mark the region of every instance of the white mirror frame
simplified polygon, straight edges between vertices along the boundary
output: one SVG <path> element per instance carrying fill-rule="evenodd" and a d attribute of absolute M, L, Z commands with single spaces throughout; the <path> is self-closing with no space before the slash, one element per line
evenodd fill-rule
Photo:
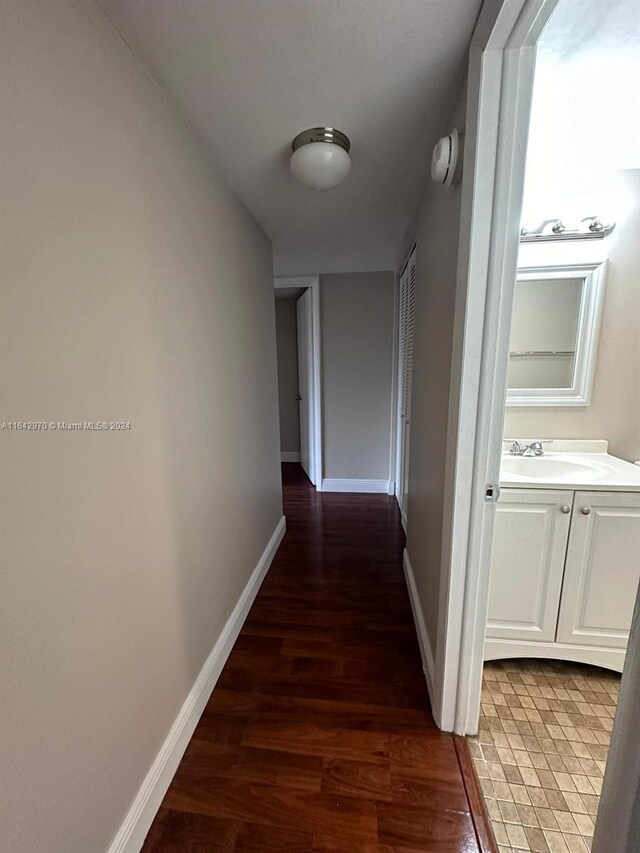
<path fill-rule="evenodd" d="M 518 267 L 516 281 L 539 279 L 557 279 L 578 278 L 584 280 L 583 292 L 580 306 L 572 387 L 561 388 L 539 388 L 507 390 L 506 406 L 511 407 L 582 407 L 590 405 L 594 375 L 606 277 L 607 259 L 592 263 Z"/>

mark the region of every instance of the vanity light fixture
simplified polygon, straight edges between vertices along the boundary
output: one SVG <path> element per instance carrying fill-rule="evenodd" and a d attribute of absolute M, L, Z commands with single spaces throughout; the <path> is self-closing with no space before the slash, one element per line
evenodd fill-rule
<path fill-rule="evenodd" d="M 351 145 L 348 137 L 338 129 L 327 127 L 316 127 L 301 132 L 293 139 L 290 166 L 292 174 L 304 185 L 316 191 L 324 191 L 336 188 L 346 177 L 352 165 L 349 153 Z"/>
<path fill-rule="evenodd" d="M 569 229 L 561 219 L 546 219 L 535 229 L 529 229 L 522 227 L 520 231 L 520 242 L 533 242 L 557 240 L 571 240 L 601 238 L 608 236 L 615 229 L 615 221 L 604 225 L 597 216 L 589 216 L 582 219 L 577 227 Z"/>

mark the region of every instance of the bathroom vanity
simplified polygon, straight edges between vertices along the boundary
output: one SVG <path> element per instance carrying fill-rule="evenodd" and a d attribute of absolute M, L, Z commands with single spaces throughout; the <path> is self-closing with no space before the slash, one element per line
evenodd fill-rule
<path fill-rule="evenodd" d="M 607 454 L 607 441 L 553 441 L 542 457 L 503 455 L 500 478 L 501 492 L 495 519 L 485 651 L 485 659 L 536 657 L 579 661 L 622 671 L 634 604 L 640 576 L 640 467 Z"/>

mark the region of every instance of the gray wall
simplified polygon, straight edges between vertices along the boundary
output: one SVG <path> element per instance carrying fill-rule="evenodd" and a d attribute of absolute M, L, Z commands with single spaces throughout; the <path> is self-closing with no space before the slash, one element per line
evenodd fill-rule
<path fill-rule="evenodd" d="M 591 406 L 572 409 L 546 408 L 507 408 L 505 422 L 505 436 L 553 438 L 585 438 L 608 439 L 610 452 L 629 461 L 640 460 L 640 290 L 638 272 L 640 264 L 640 169 L 619 173 L 617 177 L 635 203 L 618 222 L 612 235 L 606 238 L 603 248 L 609 258 L 609 263 Z"/>
<path fill-rule="evenodd" d="M 153 82 L 93 3 L 76 0 L 7 0 L 2 4 L 0 97 L 3 117 L 2 222 L 2 420 L 130 420 L 130 432 L 2 432 L 2 649 L 2 848 L 13 853 L 94 853 L 106 850 L 281 516 L 271 242 L 222 180 Z"/>
<path fill-rule="evenodd" d="M 280 427 L 280 449 L 285 452 L 300 452 L 300 434 L 299 405 L 295 398 L 298 392 L 297 314 L 295 298 L 275 299 L 279 405 Z"/>
<path fill-rule="evenodd" d="M 443 525 L 443 512 L 453 337 L 458 243 L 460 220 L 461 184 L 445 187 L 428 182 L 419 207 L 416 228 L 416 305 L 409 472 L 407 551 L 413 570 L 430 644 L 435 656 L 437 643 Z M 441 126 L 442 134 L 454 126 L 461 129 L 464 121 L 464 101 L 460 100 L 453 120 Z"/>
<path fill-rule="evenodd" d="M 394 272 L 375 272 L 322 275 L 320 284 L 322 323 L 324 449 L 324 477 L 331 479 L 389 479 L 390 456 L 394 322 Z"/>

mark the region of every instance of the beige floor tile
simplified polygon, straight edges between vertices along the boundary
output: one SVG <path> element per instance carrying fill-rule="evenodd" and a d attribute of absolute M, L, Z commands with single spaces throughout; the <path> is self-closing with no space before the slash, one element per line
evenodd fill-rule
<path fill-rule="evenodd" d="M 555 772 L 554 775 L 559 789 L 564 792 L 575 792 L 577 789 L 573 777 L 569 773 Z"/>
<path fill-rule="evenodd" d="M 526 833 L 523 827 L 517 824 L 506 824 L 505 827 L 508 835 L 509 841 L 512 847 L 520 848 L 526 850 L 530 849 Z"/>
<path fill-rule="evenodd" d="M 574 814 L 584 813 L 583 814 L 589 813 L 586 807 L 582 795 L 577 793 L 563 792 L 563 795 L 566 802 L 566 809 Z"/>
<path fill-rule="evenodd" d="M 540 770 L 540 769 L 547 770 L 550 768 L 548 757 L 541 752 L 534 752 L 530 753 L 526 753 L 529 757 L 534 768 Z"/>
<path fill-rule="evenodd" d="M 492 661 L 485 666 L 479 736 L 469 744 L 487 802 L 487 808 L 496 832 L 500 853 L 589 853 L 610 740 L 619 686 L 619 676 L 592 667 L 560 662 L 529 660 Z"/>
<path fill-rule="evenodd" d="M 510 844 L 509 837 L 508 837 L 506 825 L 496 820 L 492 825 L 495 837 L 498 844 Z"/>
<path fill-rule="evenodd" d="M 556 772 L 566 772 L 566 766 L 564 758 L 560 755 L 550 755 L 547 757 L 548 765 L 550 770 Z"/>
<path fill-rule="evenodd" d="M 574 814 L 574 819 L 581 835 L 586 836 L 592 836 L 595 828 L 594 822 L 590 815 Z"/>
<path fill-rule="evenodd" d="M 545 838 L 548 844 L 551 853 L 570 853 L 569 849 L 566 843 L 564 836 L 561 832 L 545 831 Z"/>
<path fill-rule="evenodd" d="M 533 827 L 525 827 L 526 836 L 529 843 L 529 849 L 534 853 L 549 853 L 549 847 L 543 832 L 541 829 Z"/>
<path fill-rule="evenodd" d="M 505 782 L 496 782 L 492 784 L 492 788 L 495 792 L 494 795 L 496 799 L 500 800 L 504 800 L 513 802 L 513 796 L 509 784 Z"/>
<path fill-rule="evenodd" d="M 575 836 L 565 836 L 565 841 L 569 849 L 570 853 L 589 853 L 590 847 L 582 837 L 573 835 Z"/>
<path fill-rule="evenodd" d="M 549 803 L 546 794 L 545 790 L 541 788 L 533 788 L 528 791 L 533 806 L 541 808 L 549 808 Z"/>
<path fill-rule="evenodd" d="M 518 822 L 525 827 L 539 827 L 539 822 L 534 807 L 521 804 L 516 804 L 517 813 L 519 818 Z"/>
<path fill-rule="evenodd" d="M 590 781 L 595 793 L 599 796 L 601 794 L 603 779 L 601 778 L 597 778 L 589 777 Z"/>
<path fill-rule="evenodd" d="M 502 764 L 515 764 L 515 758 L 511 749 L 510 748 L 498 747 L 497 749 L 499 760 Z"/>
<path fill-rule="evenodd" d="M 542 787 L 540 779 L 538 774 L 534 768 L 521 767 L 520 771 L 524 784 L 528 786 L 535 787 Z"/>
<path fill-rule="evenodd" d="M 558 790 L 549 789 L 545 789 L 546 795 L 551 808 L 561 810 L 569 810 L 569 807 L 563 793 Z"/>
<path fill-rule="evenodd" d="M 555 814 L 553 810 L 548 808 L 535 808 L 540 827 L 544 829 L 555 830 L 559 829 L 558 823 L 555 817 Z"/>
<path fill-rule="evenodd" d="M 534 756 L 540 755 L 539 753 L 535 753 L 527 751 L 526 749 L 522 750 L 513 750 L 513 751 L 517 766 L 522 767 L 534 767 L 533 760 Z"/>
<path fill-rule="evenodd" d="M 599 803 L 599 797 L 596 795 L 582 795 L 581 797 L 583 804 L 586 813 L 593 817 L 597 814 Z"/>
<path fill-rule="evenodd" d="M 586 793 L 588 794 L 595 793 L 595 790 L 589 777 L 581 774 L 572 775 L 576 788 L 579 793 Z M 598 782 L 600 780 L 595 780 Z"/>
<path fill-rule="evenodd" d="M 571 812 L 563 811 L 555 811 L 554 815 L 558 824 L 559 830 L 565 834 L 569 833 L 574 834 L 580 834 L 574 818 Z"/>
<path fill-rule="evenodd" d="M 517 823 L 520 819 L 517 807 L 513 802 L 503 801 L 498 801 L 497 800 L 501 817 L 499 819 L 506 823 L 508 822 Z"/>
<path fill-rule="evenodd" d="M 525 783 L 520 769 L 515 765 L 506 764 L 502 765 L 504 777 L 506 777 L 507 782 L 521 785 Z M 522 768 L 523 771 L 528 768 Z"/>
<path fill-rule="evenodd" d="M 531 800 L 527 789 L 524 785 L 510 784 L 513 801 L 518 804 L 522 804 L 531 805 Z"/>
<path fill-rule="evenodd" d="M 506 781 L 504 766 L 498 762 L 486 762 L 486 771 L 489 778 L 495 781 Z M 479 763 L 481 762 L 476 762 L 476 767 Z M 481 775 L 479 771 L 478 773 L 479 777 Z M 591 789 L 589 793 L 593 792 Z"/>

